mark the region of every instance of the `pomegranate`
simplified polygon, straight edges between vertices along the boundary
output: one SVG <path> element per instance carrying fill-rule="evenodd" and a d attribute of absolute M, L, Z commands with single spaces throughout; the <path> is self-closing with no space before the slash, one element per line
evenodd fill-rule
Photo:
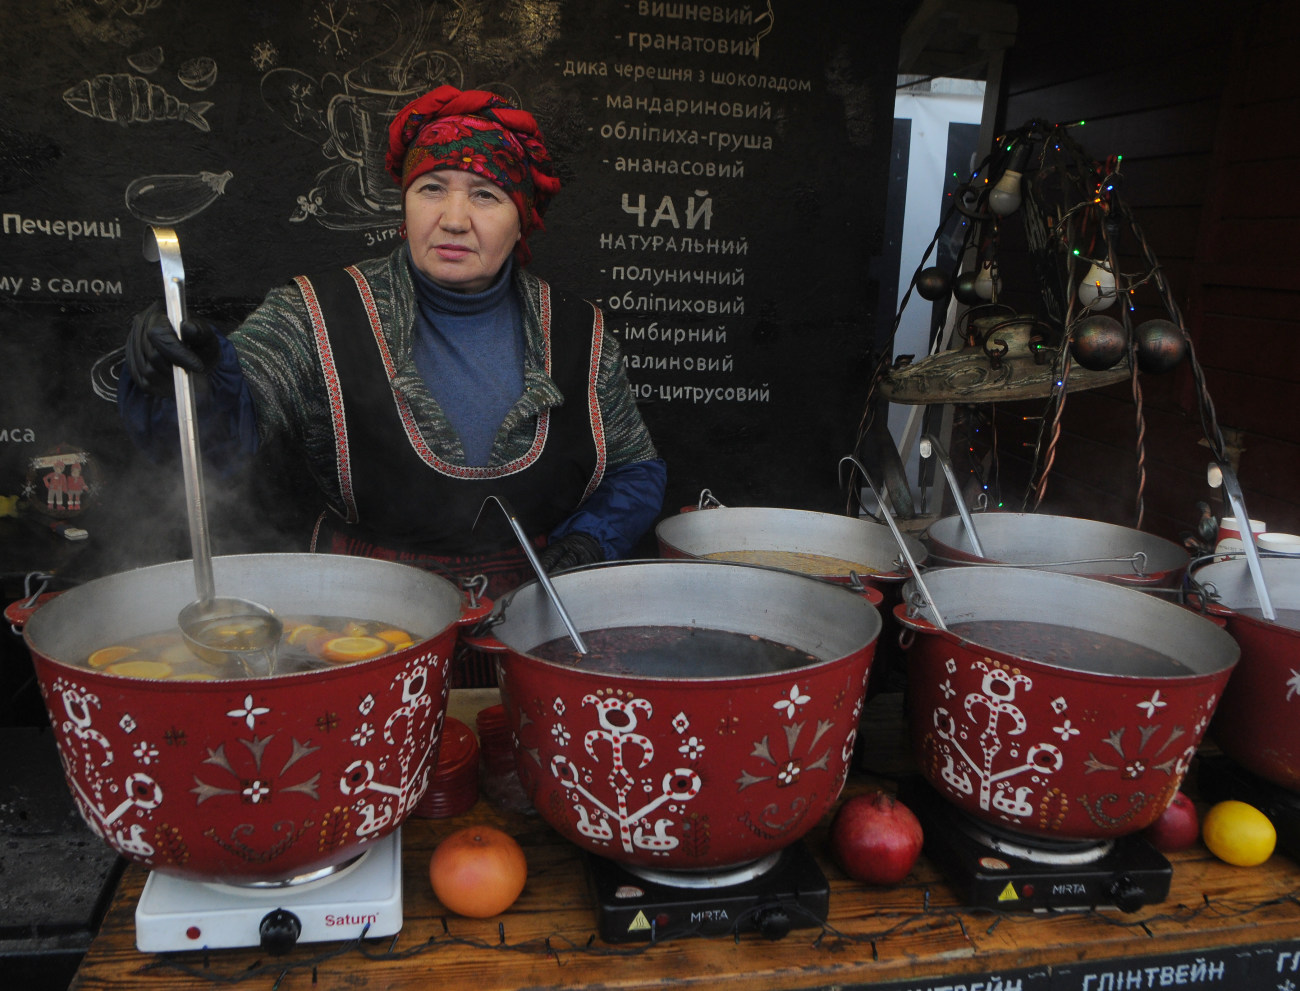
<path fill-rule="evenodd" d="M 832 822 L 830 834 L 831 851 L 838 864 L 853 879 L 872 884 L 884 885 L 900 883 L 916 864 L 923 845 L 923 830 L 914 813 L 893 795 L 880 790 L 849 798 L 841 805 Z"/>
<path fill-rule="evenodd" d="M 1140 832 L 1141 836 L 1160 852 L 1169 852 L 1187 849 L 1198 841 L 1200 828 L 1198 813 L 1192 801 L 1179 790 L 1162 814 L 1152 823 Z"/>

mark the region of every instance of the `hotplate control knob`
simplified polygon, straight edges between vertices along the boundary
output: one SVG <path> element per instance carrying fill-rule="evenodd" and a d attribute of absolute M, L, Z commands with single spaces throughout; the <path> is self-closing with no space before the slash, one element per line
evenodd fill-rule
<path fill-rule="evenodd" d="M 1120 910 L 1126 912 L 1135 912 L 1144 904 L 1145 888 L 1128 874 L 1121 874 L 1110 882 L 1106 889 L 1106 894 L 1111 897 L 1115 906 Z"/>
<path fill-rule="evenodd" d="M 761 935 L 770 940 L 778 940 L 786 936 L 792 930 L 792 922 L 788 913 L 783 907 L 776 906 L 760 910 L 755 917 L 756 926 Z"/>
<path fill-rule="evenodd" d="M 260 946 L 263 950 L 274 955 L 280 955 L 288 952 L 296 943 L 301 933 L 302 925 L 298 917 L 288 910 L 277 908 L 263 917 L 259 925 Z"/>

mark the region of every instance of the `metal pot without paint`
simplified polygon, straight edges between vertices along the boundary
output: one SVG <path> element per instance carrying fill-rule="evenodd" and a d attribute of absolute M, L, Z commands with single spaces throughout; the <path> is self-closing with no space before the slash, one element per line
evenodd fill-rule
<path fill-rule="evenodd" d="M 926 537 L 935 566 L 959 564 L 997 564 L 1098 578 L 1120 585 L 1174 587 L 1180 583 L 1191 560 L 1185 549 L 1172 541 L 1135 529 L 1087 519 L 1046 514 L 989 512 L 972 514 L 972 520 L 985 555 L 975 554 L 961 516 L 943 517 L 929 526 Z"/>

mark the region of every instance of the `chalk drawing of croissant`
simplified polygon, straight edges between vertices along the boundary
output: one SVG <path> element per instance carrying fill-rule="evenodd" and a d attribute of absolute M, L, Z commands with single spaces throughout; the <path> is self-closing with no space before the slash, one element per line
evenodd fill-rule
<path fill-rule="evenodd" d="M 92 118 L 127 125 L 132 123 L 171 120 L 183 121 L 204 132 L 210 131 L 210 125 L 202 115 L 214 105 L 210 102 L 184 103 L 144 77 L 126 73 L 105 73 L 81 81 L 64 92 L 63 99 L 73 109 Z"/>

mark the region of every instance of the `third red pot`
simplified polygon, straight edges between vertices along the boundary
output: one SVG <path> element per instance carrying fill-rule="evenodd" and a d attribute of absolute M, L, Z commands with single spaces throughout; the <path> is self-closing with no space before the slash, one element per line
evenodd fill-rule
<path fill-rule="evenodd" d="M 942 568 L 924 577 L 946 631 L 935 626 L 929 604 L 909 616 L 907 604 L 895 608 L 899 621 L 917 632 L 908 656 L 907 710 L 914 754 L 926 779 L 948 800 L 975 817 L 1023 833 L 1065 839 L 1104 839 L 1135 832 L 1154 822 L 1180 786 L 1240 653 L 1234 640 L 1216 624 L 1190 610 L 1137 591 L 1071 575 L 992 567 Z M 908 602 L 918 591 L 909 582 Z"/>

